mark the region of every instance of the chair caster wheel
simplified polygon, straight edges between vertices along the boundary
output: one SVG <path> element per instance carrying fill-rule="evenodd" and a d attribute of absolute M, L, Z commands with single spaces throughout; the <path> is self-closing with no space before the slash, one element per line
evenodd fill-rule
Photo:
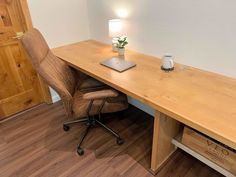
<path fill-rule="evenodd" d="M 70 130 L 70 127 L 67 125 L 63 125 L 63 130 L 66 132 Z"/>
<path fill-rule="evenodd" d="M 84 150 L 82 148 L 78 147 L 77 150 L 78 155 L 80 156 L 84 155 Z"/>
<path fill-rule="evenodd" d="M 118 145 L 122 145 L 124 142 L 124 140 L 120 138 L 117 138 L 117 143 Z"/>

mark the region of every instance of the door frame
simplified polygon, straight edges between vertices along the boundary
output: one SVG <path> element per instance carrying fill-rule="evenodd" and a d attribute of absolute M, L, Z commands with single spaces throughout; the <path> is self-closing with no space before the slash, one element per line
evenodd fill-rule
<path fill-rule="evenodd" d="M 31 20 L 31 18 L 27 0 L 17 0 L 19 4 L 20 10 L 21 10 L 22 22 L 24 26 L 25 29 L 28 30 L 33 28 L 32 18 Z M 43 97 L 44 102 L 48 104 L 52 104 L 53 103 L 52 100 L 51 94 L 49 88 L 49 87 L 38 74 L 37 75 L 39 79 L 41 89 Z"/>

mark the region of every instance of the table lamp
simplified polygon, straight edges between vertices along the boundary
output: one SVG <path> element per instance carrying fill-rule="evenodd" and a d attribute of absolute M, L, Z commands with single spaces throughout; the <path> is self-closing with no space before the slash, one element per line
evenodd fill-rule
<path fill-rule="evenodd" d="M 112 45 L 113 51 L 117 51 L 116 43 L 118 39 L 118 36 L 119 38 L 122 34 L 121 35 L 122 31 L 122 23 L 121 19 L 111 19 L 113 20 L 109 20 L 109 35 L 112 39 Z"/>

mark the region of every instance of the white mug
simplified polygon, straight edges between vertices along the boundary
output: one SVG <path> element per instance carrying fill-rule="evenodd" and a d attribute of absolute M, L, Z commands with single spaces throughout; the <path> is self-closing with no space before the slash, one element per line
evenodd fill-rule
<path fill-rule="evenodd" d="M 171 70 L 175 67 L 174 66 L 173 56 L 169 54 L 167 54 L 163 56 L 162 61 L 162 68 L 165 70 Z"/>

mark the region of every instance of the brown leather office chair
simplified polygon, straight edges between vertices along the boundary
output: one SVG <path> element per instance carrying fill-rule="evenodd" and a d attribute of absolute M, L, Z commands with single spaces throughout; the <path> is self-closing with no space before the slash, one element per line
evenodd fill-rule
<path fill-rule="evenodd" d="M 77 151 L 79 155 L 83 155 L 84 151 L 81 147 L 82 143 L 88 132 L 93 125 L 97 124 L 103 127 L 111 133 L 117 138 L 117 144 L 123 144 L 123 141 L 119 135 L 100 121 L 101 113 L 109 113 L 116 112 L 124 110 L 128 107 L 127 99 L 126 95 L 108 87 L 94 79 L 85 76 L 81 74 L 78 75 L 76 71 L 68 66 L 60 59 L 54 55 L 50 50 L 45 40 L 41 34 L 37 29 L 32 29 L 25 34 L 21 39 L 22 44 L 32 61 L 33 65 L 35 69 L 38 73 L 51 87 L 57 91 L 61 98 L 65 109 L 69 119 L 77 119 L 64 123 L 64 130 L 67 131 L 70 129 L 69 125 L 75 123 L 84 123 L 88 126 L 86 130 L 82 136 L 80 141 L 78 145 Z"/>

